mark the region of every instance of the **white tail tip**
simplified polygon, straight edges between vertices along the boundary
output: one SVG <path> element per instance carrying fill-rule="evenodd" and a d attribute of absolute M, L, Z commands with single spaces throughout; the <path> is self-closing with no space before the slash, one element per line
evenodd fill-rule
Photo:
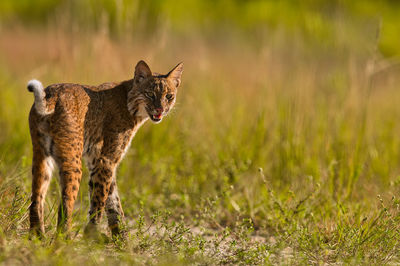
<path fill-rule="evenodd" d="M 35 103 L 34 105 L 37 112 L 41 115 L 46 115 L 51 113 L 52 112 L 47 109 L 47 103 L 45 99 L 46 94 L 42 84 L 40 81 L 33 79 L 35 80 L 30 80 L 27 85 L 27 87 L 29 91 L 34 93 Z"/>
<path fill-rule="evenodd" d="M 28 91 L 32 92 L 36 92 L 41 91 L 43 90 L 43 86 L 41 82 L 35 79 L 31 80 L 30 80 L 27 85 Z"/>

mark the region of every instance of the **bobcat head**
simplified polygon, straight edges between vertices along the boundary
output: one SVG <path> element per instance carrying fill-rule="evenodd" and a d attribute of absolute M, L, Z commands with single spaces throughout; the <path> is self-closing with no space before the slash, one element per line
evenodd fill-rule
<path fill-rule="evenodd" d="M 166 114 L 173 108 L 176 99 L 177 89 L 181 82 L 181 77 L 183 69 L 183 63 L 180 63 L 167 74 L 163 75 L 155 73 L 153 74 L 147 64 L 143 61 L 139 61 L 135 68 L 135 75 L 133 81 L 133 89 L 140 94 L 142 109 L 154 123 L 159 123 Z"/>

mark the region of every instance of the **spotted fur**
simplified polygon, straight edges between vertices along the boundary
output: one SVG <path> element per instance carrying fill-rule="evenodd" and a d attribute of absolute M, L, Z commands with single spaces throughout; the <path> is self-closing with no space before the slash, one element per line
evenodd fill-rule
<path fill-rule="evenodd" d="M 149 119 L 158 124 L 173 106 L 175 102 L 177 90 L 180 84 L 183 64 L 179 64 L 166 75 L 153 75 L 145 61 L 139 61 L 135 69 L 135 74 L 133 79 L 117 83 L 107 83 L 97 86 L 91 86 L 76 84 L 57 84 L 51 85 L 44 89 L 40 82 L 35 80 L 28 83 L 28 90 L 33 92 L 35 96 L 35 102 L 30 111 L 29 122 L 33 148 L 32 177 L 32 193 L 30 209 L 30 229 L 41 236 L 44 232 L 44 222 L 43 217 L 45 196 L 50 181 L 54 163 L 58 166 L 60 179 L 62 197 L 58 217 L 58 229 L 65 232 L 70 228 L 73 208 L 78 192 L 82 174 L 81 160 L 84 159 L 90 172 L 89 184 L 90 200 L 89 222 L 85 232 L 96 230 L 105 209 L 106 210 L 109 227 L 113 235 L 119 234 L 124 215 L 118 193 L 116 178 L 116 169 L 127 150 L 133 137 L 142 124 Z"/>

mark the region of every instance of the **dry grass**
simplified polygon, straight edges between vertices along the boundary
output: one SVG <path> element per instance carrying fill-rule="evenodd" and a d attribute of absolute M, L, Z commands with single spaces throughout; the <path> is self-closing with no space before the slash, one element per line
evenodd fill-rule
<path fill-rule="evenodd" d="M 392 67 L 378 73 L 366 71 L 371 63 L 377 68 L 388 61 L 376 57 L 374 36 L 356 41 L 366 43 L 363 48 L 345 43 L 322 45 L 277 29 L 257 44 L 234 34 L 225 39 L 215 36 L 202 36 L 195 32 L 182 36 L 165 29 L 157 30 L 151 37 L 135 36 L 110 37 L 107 31 L 83 32 L 78 29 L 63 31 L 58 28 L 30 29 L 18 25 L 0 31 L 0 210 L 0 263 L 7 264 L 145 263 L 176 264 L 239 264 L 382 263 L 399 263 L 399 214 L 398 210 L 400 142 L 397 136 L 400 129 L 398 68 Z M 59 195 L 57 179 L 53 178 L 47 203 L 48 238 L 44 242 L 27 240 L 27 211 L 30 189 L 30 143 L 27 122 L 28 111 L 33 100 L 25 87 L 27 79 L 36 78 L 47 84 L 58 82 L 73 82 L 91 84 L 128 79 L 133 76 L 133 66 L 142 58 L 156 71 L 163 72 L 182 60 L 185 64 L 182 88 L 178 96 L 179 103 L 174 113 L 159 125 L 146 124 L 138 133 L 126 158 L 120 167 L 118 179 L 130 234 L 127 242 L 92 243 L 82 239 L 79 230 L 85 225 L 87 209 L 87 179 L 83 179 L 74 220 L 77 237 L 68 241 L 54 238 L 54 227 Z"/>

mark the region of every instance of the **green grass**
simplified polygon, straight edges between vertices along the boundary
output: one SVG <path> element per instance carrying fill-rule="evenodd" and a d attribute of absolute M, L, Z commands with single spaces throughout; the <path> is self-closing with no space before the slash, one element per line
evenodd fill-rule
<path fill-rule="evenodd" d="M 396 18 L 388 2 L 358 4 L 338 1 L 328 7 L 321 1 L 294 2 L 253 1 L 248 4 L 231 4 L 224 16 L 217 16 L 225 2 L 214 4 L 209 21 L 200 18 L 212 3 L 197 1 L 176 8 L 157 2 L 147 5 L 137 2 L 149 21 L 133 14 L 139 26 L 130 27 L 129 19 L 109 20 L 110 24 L 97 21 L 96 12 L 111 12 L 107 0 L 87 14 L 88 25 L 76 27 L 69 16 L 74 9 L 79 19 L 83 19 L 84 10 L 63 2 L 71 10 L 58 17 L 51 14 L 50 10 L 61 10 L 58 1 L 42 1 L 43 6 L 27 21 L 21 19 L 30 5 L 22 1 L 15 5 L 3 0 L 4 4 L 0 43 L 0 263 L 5 264 L 147 264 L 315 264 L 334 263 L 357 264 L 395 264 L 400 262 L 400 213 L 399 209 L 400 161 L 400 108 L 399 71 L 395 58 L 387 57 L 398 54 L 395 32 Z M 81 237 L 88 213 L 88 174 L 86 168 L 75 208 L 72 240 L 57 239 L 55 229 L 60 190 L 55 172 L 46 201 L 46 240 L 28 240 L 31 151 L 27 117 L 33 98 L 25 87 L 28 79 L 37 78 L 46 85 L 58 82 L 95 84 L 132 78 L 134 65 L 141 59 L 146 60 L 154 71 L 165 72 L 182 60 L 186 64 L 175 110 L 159 125 L 147 123 L 140 129 L 118 171 L 118 183 L 129 234 L 127 241 L 94 242 Z M 189 18 L 184 16 L 186 8 L 195 8 L 199 13 Z M 385 14 L 380 17 L 373 13 L 374 8 Z M 121 1 L 127 5 L 135 5 L 135 1 Z M 102 229 L 108 235 L 105 220 Z M 247 12 L 242 18 L 238 14 L 243 10 Z M 160 21 L 170 21 L 162 27 Z"/>

